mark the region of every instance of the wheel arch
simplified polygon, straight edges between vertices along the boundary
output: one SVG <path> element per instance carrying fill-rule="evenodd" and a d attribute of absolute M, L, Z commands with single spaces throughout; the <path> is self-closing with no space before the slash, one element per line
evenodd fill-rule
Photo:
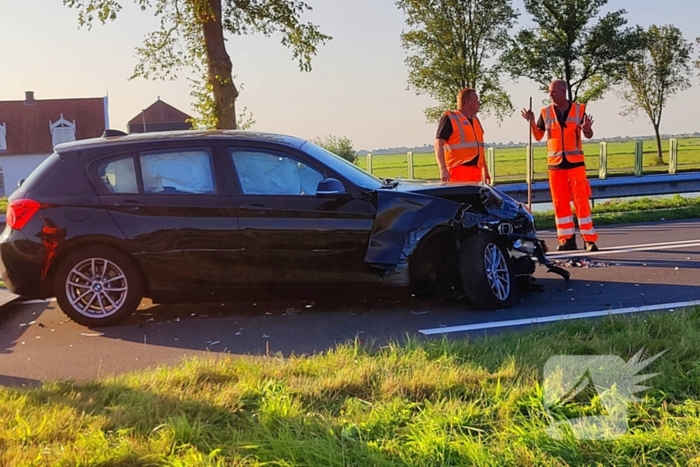
<path fill-rule="evenodd" d="M 462 240 L 474 233 L 446 225 L 442 225 L 433 228 L 420 239 L 409 258 L 409 269 L 411 285 L 415 290 L 422 290 L 427 287 L 442 294 L 451 295 L 462 295 L 461 283 L 459 279 L 458 258 Z"/>
<path fill-rule="evenodd" d="M 140 263 L 134 256 L 133 248 L 129 248 L 127 243 L 117 238 L 105 236 L 87 236 L 70 240 L 63 243 L 52 261 L 44 278 L 43 283 L 46 291 L 51 296 L 55 296 L 53 288 L 56 272 L 65 258 L 78 249 L 93 246 L 108 248 L 117 251 L 125 256 L 132 263 L 139 275 L 141 285 L 145 296 L 150 293 L 149 283 L 143 267 Z"/>

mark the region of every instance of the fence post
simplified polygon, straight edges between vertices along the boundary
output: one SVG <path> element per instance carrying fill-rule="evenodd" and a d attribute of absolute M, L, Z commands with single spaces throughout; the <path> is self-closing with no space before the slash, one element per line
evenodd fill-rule
<path fill-rule="evenodd" d="M 372 172 L 372 154 L 370 153 L 368 153 L 366 157 L 367 163 L 367 172 L 371 174 Z"/>
<path fill-rule="evenodd" d="M 408 179 L 414 179 L 414 170 L 413 157 L 413 153 L 409 151 L 407 154 L 408 172 Z"/>
<path fill-rule="evenodd" d="M 607 142 L 600 142 L 599 157 L 599 179 L 607 179 Z"/>
<path fill-rule="evenodd" d="M 491 185 L 495 185 L 496 178 L 495 165 L 495 148 L 489 147 L 486 154 L 487 160 L 487 165 L 491 179 Z"/>
<path fill-rule="evenodd" d="M 643 173 L 643 140 L 637 140 L 635 146 L 635 156 L 634 175 L 640 177 Z"/>
<path fill-rule="evenodd" d="M 675 175 L 677 173 L 678 159 L 678 140 L 675 138 L 671 138 L 669 148 L 670 152 L 669 163 L 669 174 Z"/>

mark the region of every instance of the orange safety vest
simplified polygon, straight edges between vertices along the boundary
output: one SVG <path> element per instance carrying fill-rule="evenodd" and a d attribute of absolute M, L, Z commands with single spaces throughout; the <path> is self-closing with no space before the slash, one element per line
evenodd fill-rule
<path fill-rule="evenodd" d="M 468 118 L 458 111 L 449 111 L 444 114 L 449 117 L 453 131 L 446 143 L 444 147 L 445 162 L 448 169 L 470 162 L 477 160 L 477 167 L 483 168 L 484 164 L 484 149 L 483 128 L 479 120 L 476 116 L 472 116 L 472 123 L 470 123 Z"/>
<path fill-rule="evenodd" d="M 571 103 L 572 107 L 569 111 L 564 129 L 560 124 L 553 104 L 542 109 L 541 113 L 544 120 L 548 138 L 547 149 L 548 165 L 553 166 L 561 164 L 565 155 L 568 161 L 573 163 L 584 162 L 584 153 L 582 148 L 581 133 L 581 127 L 586 108 L 586 104 Z"/>

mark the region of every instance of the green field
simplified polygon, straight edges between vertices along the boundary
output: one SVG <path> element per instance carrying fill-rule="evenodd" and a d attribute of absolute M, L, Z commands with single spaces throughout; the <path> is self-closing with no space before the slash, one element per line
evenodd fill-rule
<path fill-rule="evenodd" d="M 516 147 L 512 148 L 495 148 L 495 182 L 512 182 L 524 179 L 526 171 L 526 147 Z M 633 174 L 635 145 L 635 141 L 607 143 L 608 155 L 608 175 Z M 408 177 L 407 154 L 397 154 L 395 155 L 374 155 L 372 159 L 372 173 L 378 177 L 393 178 L 400 175 L 404 178 Z M 678 139 L 678 171 L 700 169 L 700 138 Z M 656 143 L 652 140 L 645 140 L 643 144 L 644 164 L 644 173 L 668 173 L 669 149 L 669 140 L 661 141 L 665 166 L 656 166 Z M 414 154 L 414 178 L 433 180 L 438 179 L 438 171 L 433 153 Z M 587 168 L 591 177 L 598 177 L 600 144 L 596 143 L 584 144 Z M 546 146 L 534 147 L 535 179 L 543 180 L 547 178 L 546 155 Z M 367 157 L 361 155 L 358 159 L 358 166 L 367 169 Z"/>

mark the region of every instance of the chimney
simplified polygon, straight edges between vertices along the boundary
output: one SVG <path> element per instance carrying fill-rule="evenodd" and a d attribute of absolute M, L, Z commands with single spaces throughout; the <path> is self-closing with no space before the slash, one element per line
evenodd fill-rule
<path fill-rule="evenodd" d="M 33 91 L 26 91 L 25 94 L 25 104 L 35 104 L 34 93 Z"/>

